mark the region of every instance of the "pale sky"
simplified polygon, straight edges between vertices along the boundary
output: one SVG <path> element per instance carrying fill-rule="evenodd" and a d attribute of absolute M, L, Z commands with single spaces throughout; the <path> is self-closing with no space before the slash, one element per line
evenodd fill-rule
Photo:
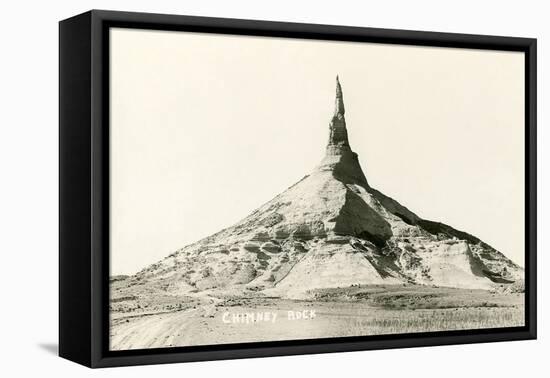
<path fill-rule="evenodd" d="M 344 95 L 350 144 L 358 156 L 370 184 L 425 219 L 438 221 L 475 235 L 523 266 L 524 254 L 524 53 L 427 47 L 319 41 L 123 29 L 111 29 L 111 274 L 131 274 L 185 246 L 235 223 L 309 173 L 322 160 L 334 104 L 335 76 L 339 73 Z"/>

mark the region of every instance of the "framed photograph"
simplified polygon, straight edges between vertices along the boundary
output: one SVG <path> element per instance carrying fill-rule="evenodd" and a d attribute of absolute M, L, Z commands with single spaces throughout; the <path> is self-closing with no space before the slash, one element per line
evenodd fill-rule
<path fill-rule="evenodd" d="M 101 11 L 95 10 L 60 22 L 60 356 L 91 367 L 161 363 L 528 339 L 536 338 L 536 39 Z"/>

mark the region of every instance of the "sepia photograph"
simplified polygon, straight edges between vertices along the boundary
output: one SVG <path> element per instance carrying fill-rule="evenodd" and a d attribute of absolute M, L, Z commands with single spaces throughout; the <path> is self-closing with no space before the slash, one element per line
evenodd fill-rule
<path fill-rule="evenodd" d="M 186 32 L 113 27 L 109 32 L 109 157 L 109 347 L 111 351 L 227 344 L 526 327 L 525 294 L 525 154 L 525 63 L 524 52 Z"/>

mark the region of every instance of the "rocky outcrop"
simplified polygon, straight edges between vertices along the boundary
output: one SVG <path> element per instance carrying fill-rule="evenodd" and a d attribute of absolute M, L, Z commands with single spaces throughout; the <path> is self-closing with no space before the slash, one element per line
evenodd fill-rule
<path fill-rule="evenodd" d="M 286 296 L 299 297 L 309 290 L 358 284 L 412 283 L 428 285 L 489 289 L 495 285 L 505 285 L 523 278 L 523 270 L 499 252 L 475 237 L 439 222 L 424 220 L 408 209 L 369 185 L 356 153 L 352 151 L 348 137 L 342 88 L 337 77 L 335 111 L 329 125 L 329 136 L 325 156 L 319 165 L 307 176 L 233 226 L 179 250 L 158 263 L 146 268 L 130 279 L 136 282 L 163 282 L 169 287 L 187 288 L 191 291 L 212 290 L 260 290 Z"/>

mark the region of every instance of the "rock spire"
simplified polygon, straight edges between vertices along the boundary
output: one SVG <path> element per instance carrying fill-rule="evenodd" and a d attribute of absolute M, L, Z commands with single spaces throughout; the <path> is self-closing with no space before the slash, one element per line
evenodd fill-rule
<path fill-rule="evenodd" d="M 358 184 L 366 188 L 368 187 L 368 183 L 359 163 L 357 154 L 353 152 L 349 144 L 345 118 L 345 109 L 342 89 L 338 75 L 336 78 L 336 87 L 335 108 L 334 113 L 329 125 L 329 140 L 326 149 L 326 153 L 325 157 L 318 168 L 323 171 L 332 171 L 333 175 L 339 180 L 345 183 L 354 184 Z"/>
<path fill-rule="evenodd" d="M 341 86 L 338 75 L 336 77 L 336 91 L 335 108 L 335 112 L 334 114 L 337 118 L 340 114 L 343 119 L 344 113 L 345 115 L 345 110 L 343 98 L 343 94 Z"/>
<path fill-rule="evenodd" d="M 341 87 L 338 76 L 336 78 L 336 90 L 335 107 L 334 114 L 330 123 L 330 127 L 329 146 L 349 147 L 348 135 L 346 127 L 345 116 L 344 118 L 345 111 L 342 88 Z"/>

